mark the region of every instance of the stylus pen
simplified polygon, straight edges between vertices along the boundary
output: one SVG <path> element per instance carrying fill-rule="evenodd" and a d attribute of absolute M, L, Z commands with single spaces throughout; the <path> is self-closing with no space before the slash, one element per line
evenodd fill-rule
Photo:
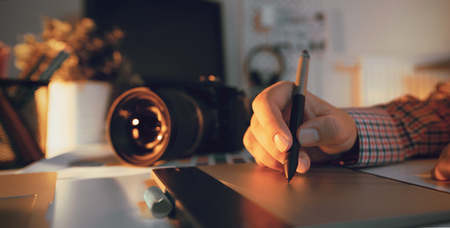
<path fill-rule="evenodd" d="M 293 143 L 291 147 L 288 151 L 284 163 L 285 173 L 288 183 L 292 179 L 296 171 L 298 164 L 298 160 L 300 145 L 297 138 L 296 133 L 299 126 L 303 123 L 305 103 L 306 90 L 308 74 L 309 66 L 309 61 L 310 57 L 308 51 L 304 50 L 300 56 L 298 62 L 298 67 L 296 76 L 296 80 L 294 85 L 292 97 L 292 104 L 290 120 L 289 127 L 293 139 Z"/>

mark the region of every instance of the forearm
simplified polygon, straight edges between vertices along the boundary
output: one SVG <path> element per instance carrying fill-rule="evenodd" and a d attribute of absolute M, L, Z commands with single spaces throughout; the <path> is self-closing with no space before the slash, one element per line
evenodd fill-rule
<path fill-rule="evenodd" d="M 358 152 L 356 158 L 350 159 L 342 159 L 341 164 L 354 167 L 360 167 L 382 165 L 400 162 L 411 157 L 418 156 L 438 156 L 443 148 L 450 142 L 450 101 L 446 99 L 421 101 L 410 97 L 404 97 L 387 104 L 369 108 L 361 108 L 343 109 L 354 118 L 357 127 L 359 144 L 356 149 Z"/>
<path fill-rule="evenodd" d="M 352 150 L 357 150 L 357 156 L 353 156 L 349 159 L 341 159 L 340 165 L 343 165 L 355 167 L 361 167 L 383 165 L 401 162 L 405 160 L 405 154 L 403 148 L 402 138 L 393 118 L 383 109 L 377 107 L 375 108 L 354 108 L 344 109 L 348 114 L 354 118 L 356 125 L 358 135 L 357 146 Z"/>

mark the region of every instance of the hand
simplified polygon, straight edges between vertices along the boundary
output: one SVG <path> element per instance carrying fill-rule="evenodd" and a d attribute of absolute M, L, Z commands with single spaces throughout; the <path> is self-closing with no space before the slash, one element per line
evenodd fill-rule
<path fill-rule="evenodd" d="M 257 96 L 252 104 L 254 113 L 251 119 L 251 123 L 244 136 L 244 145 L 254 157 L 258 164 L 282 171 L 284 171 L 284 161 L 286 153 L 291 146 L 293 141 L 288 125 L 291 107 L 291 99 L 293 86 L 293 82 L 280 82 L 266 89 Z M 334 160 L 338 158 L 342 152 L 348 151 L 355 143 L 357 135 L 356 125 L 352 117 L 346 112 L 331 105 L 310 93 L 306 93 L 306 98 L 304 123 L 299 128 L 296 134 L 302 147 L 299 154 L 299 164 L 296 172 L 304 173 L 309 170 L 311 161 L 316 161 L 321 162 Z"/>
<path fill-rule="evenodd" d="M 450 179 L 450 144 L 443 149 L 438 162 L 436 166 L 431 170 L 431 175 L 433 179 L 438 180 L 445 181 L 449 181 Z"/>

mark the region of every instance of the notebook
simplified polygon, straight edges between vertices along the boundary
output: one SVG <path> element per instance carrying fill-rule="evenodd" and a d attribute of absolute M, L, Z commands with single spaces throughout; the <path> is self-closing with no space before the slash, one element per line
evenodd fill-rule
<path fill-rule="evenodd" d="M 49 227 L 49 223 L 46 219 L 46 216 L 49 205 L 53 202 L 54 198 L 56 182 L 56 172 L 46 172 L 44 173 L 16 174 L 10 175 L 0 175 L 0 215 L 1 227 L 7 228 L 11 227 L 20 228 L 31 227 L 42 228 Z"/>

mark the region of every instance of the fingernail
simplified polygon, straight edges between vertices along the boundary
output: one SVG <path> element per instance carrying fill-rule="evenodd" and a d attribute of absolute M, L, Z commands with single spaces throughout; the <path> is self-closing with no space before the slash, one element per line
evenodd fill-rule
<path fill-rule="evenodd" d="M 277 148 L 280 152 L 285 152 L 287 150 L 288 144 L 288 140 L 286 138 L 279 134 L 276 134 L 274 137 L 274 141 Z"/>
<path fill-rule="evenodd" d="M 301 145 L 303 146 L 307 146 L 315 143 L 319 141 L 320 139 L 319 135 L 317 130 L 313 128 L 305 128 L 301 130 L 299 134 L 299 140 Z"/>
<path fill-rule="evenodd" d="M 310 166 L 309 158 L 307 154 L 304 152 L 299 152 L 299 156 L 298 161 L 299 159 L 298 165 L 296 171 L 299 173 L 304 173 L 309 170 Z"/>

